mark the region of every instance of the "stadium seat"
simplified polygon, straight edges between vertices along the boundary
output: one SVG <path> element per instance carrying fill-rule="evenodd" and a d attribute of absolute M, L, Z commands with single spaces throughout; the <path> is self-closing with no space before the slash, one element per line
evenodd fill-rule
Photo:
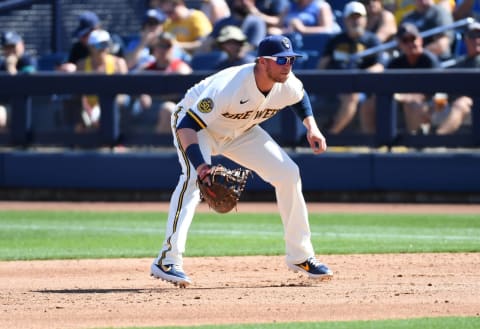
<path fill-rule="evenodd" d="M 454 40 L 452 47 L 452 57 L 456 58 L 462 56 L 466 54 L 466 48 L 462 33 L 458 31 L 455 31 L 455 35 Z"/>
<path fill-rule="evenodd" d="M 304 58 L 302 58 L 301 63 L 300 61 L 301 65 L 300 69 L 305 69 L 303 70 L 312 69 L 316 69 L 320 58 L 320 51 L 314 50 L 304 50 L 302 53 L 304 54 Z"/>
<path fill-rule="evenodd" d="M 329 0 L 328 2 L 334 12 L 337 11 L 341 13 L 343 12 L 345 5 L 351 0 Z"/>
<path fill-rule="evenodd" d="M 343 31 L 344 29 L 344 23 L 343 14 L 344 6 L 351 0 L 332 0 L 328 1 L 331 7 L 336 20 Z"/>
<path fill-rule="evenodd" d="M 67 56 L 68 55 L 64 52 L 60 52 L 56 53 L 53 53 L 40 56 L 37 60 L 37 67 L 38 71 L 54 71 L 57 65 L 61 64 L 62 63 L 66 60 Z"/>
<path fill-rule="evenodd" d="M 193 70 L 214 70 L 219 61 L 224 59 L 228 56 L 222 51 L 210 51 L 212 52 L 195 54 L 191 60 L 191 66 Z"/>
<path fill-rule="evenodd" d="M 302 39 L 302 50 L 316 50 L 322 53 L 324 48 L 327 43 L 335 34 L 327 33 L 312 33 L 308 34 L 303 34 Z"/>
<path fill-rule="evenodd" d="M 294 49 L 298 52 L 302 53 L 303 57 L 298 60 L 295 64 L 294 69 L 315 69 L 320 58 L 327 43 L 335 34 L 327 33 L 317 33 L 301 34 L 297 32 L 285 34 L 291 41 Z"/>

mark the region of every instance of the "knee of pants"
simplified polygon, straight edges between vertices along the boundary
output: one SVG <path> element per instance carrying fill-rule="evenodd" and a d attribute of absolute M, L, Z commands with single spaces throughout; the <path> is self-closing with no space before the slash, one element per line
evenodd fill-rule
<path fill-rule="evenodd" d="M 268 177 L 264 178 L 271 184 L 275 187 L 281 186 L 285 186 L 294 185 L 300 180 L 300 173 L 298 165 L 291 161 L 282 164 L 282 165 L 274 168 L 272 172 L 268 173 Z"/>

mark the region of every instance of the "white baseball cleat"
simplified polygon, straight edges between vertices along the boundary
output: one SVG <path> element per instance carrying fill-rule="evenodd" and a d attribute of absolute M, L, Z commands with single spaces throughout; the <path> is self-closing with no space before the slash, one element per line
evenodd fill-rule
<path fill-rule="evenodd" d="M 319 262 L 316 258 L 312 256 L 305 261 L 301 263 L 297 264 L 287 264 L 290 270 L 297 272 L 302 272 L 308 275 L 311 279 L 329 280 L 333 278 L 333 273 L 326 265 Z"/>
<path fill-rule="evenodd" d="M 172 264 L 173 265 L 160 265 L 155 262 L 153 262 L 151 266 L 151 275 L 152 277 L 164 280 L 174 284 L 175 286 L 179 286 L 181 288 L 185 288 L 193 282 L 190 279 L 184 272 L 181 266 Z"/>

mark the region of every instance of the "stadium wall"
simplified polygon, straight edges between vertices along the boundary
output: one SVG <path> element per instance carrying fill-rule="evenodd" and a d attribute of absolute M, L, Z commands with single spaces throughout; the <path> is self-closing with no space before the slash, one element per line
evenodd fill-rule
<path fill-rule="evenodd" d="M 380 74 L 328 72 L 303 72 L 298 74 L 309 91 L 334 95 L 340 92 L 375 92 L 379 101 L 377 115 L 377 133 L 371 136 L 351 135 L 327 136 L 328 145 L 347 146 L 357 145 L 369 147 L 370 153 L 329 153 L 316 157 L 307 152 L 291 152 L 291 156 L 300 166 L 303 179 L 303 187 L 308 198 L 321 200 L 358 201 L 429 201 L 480 202 L 480 165 L 478 147 L 480 143 L 479 89 L 477 83 L 480 71 L 450 71 L 448 73 L 416 70 L 415 72 L 387 72 Z M 142 147 L 158 146 L 171 148 L 171 136 L 128 136 L 122 131 L 112 105 L 113 95 L 120 93 L 134 94 L 145 93 L 161 94 L 183 91 L 204 76 L 205 72 L 186 76 L 131 75 L 124 76 L 39 74 L 30 76 L 0 76 L 0 95 L 12 97 L 12 121 L 8 131 L 0 133 L 0 199 L 81 199 L 85 200 L 118 198 L 127 200 L 166 199 L 174 187 L 180 171 L 175 152 L 138 152 L 114 153 L 115 146 L 124 145 L 128 141 Z M 472 112 L 472 127 L 469 133 L 444 136 L 409 135 L 397 129 L 395 122 L 396 111 L 391 105 L 393 92 L 415 92 L 433 93 L 439 91 L 455 94 L 468 94 L 474 97 L 476 105 Z M 50 132 L 38 131 L 31 121 L 31 115 L 49 110 L 31 106 L 30 97 L 37 95 L 68 94 L 83 94 L 98 93 L 103 111 L 99 132 L 91 134 L 81 134 L 60 129 Z M 306 140 L 296 129 L 295 121 L 286 116 L 280 122 L 279 143 L 287 149 L 298 150 L 303 146 L 297 142 Z M 259 199 L 273 198 L 273 188 L 256 176 L 248 185 L 248 197 Z M 408 147 L 414 150 L 406 153 L 382 152 L 377 150 L 384 149 L 389 150 L 395 146 Z M 421 151 L 434 146 L 461 148 L 432 152 Z M 78 148 L 81 141 L 91 144 L 88 149 Z"/>
<path fill-rule="evenodd" d="M 328 153 L 317 156 L 309 154 L 291 153 L 292 158 L 300 167 L 303 180 L 303 188 L 307 196 L 312 200 L 349 201 L 398 201 L 455 202 L 470 203 L 479 201 L 480 189 L 480 155 L 469 153 L 443 154 L 408 153 L 403 154 L 385 153 Z M 176 184 L 180 170 L 176 154 L 172 152 L 124 153 L 102 153 L 90 151 L 78 152 L 44 153 L 25 151 L 0 153 L 0 197 L 4 199 L 116 200 L 166 200 Z M 247 199 L 264 201 L 272 199 L 273 188 L 255 174 L 247 186 Z M 224 158 L 219 157 L 214 160 L 233 167 L 237 165 Z"/>

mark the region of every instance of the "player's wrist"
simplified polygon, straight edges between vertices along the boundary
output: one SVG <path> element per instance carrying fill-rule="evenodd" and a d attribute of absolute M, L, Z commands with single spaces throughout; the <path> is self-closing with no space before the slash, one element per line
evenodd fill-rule
<path fill-rule="evenodd" d="M 190 144 L 186 149 L 185 152 L 189 160 L 198 172 L 198 168 L 202 165 L 207 163 L 206 162 L 202 154 L 198 143 L 192 143 L 194 144 Z"/>

